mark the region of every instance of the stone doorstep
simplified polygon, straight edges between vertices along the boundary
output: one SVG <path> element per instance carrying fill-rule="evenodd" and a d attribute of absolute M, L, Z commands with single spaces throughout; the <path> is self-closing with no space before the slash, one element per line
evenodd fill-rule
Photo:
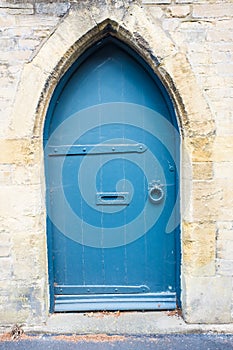
<path fill-rule="evenodd" d="M 188 324 L 174 311 L 162 311 L 156 312 L 98 312 L 76 313 L 63 313 L 50 315 L 46 323 L 46 324 L 38 326 L 23 326 L 24 333 L 57 334 L 86 334 L 135 335 L 171 334 L 174 333 L 207 333 L 205 332 L 228 333 L 233 334 L 233 323 L 229 324 Z"/>

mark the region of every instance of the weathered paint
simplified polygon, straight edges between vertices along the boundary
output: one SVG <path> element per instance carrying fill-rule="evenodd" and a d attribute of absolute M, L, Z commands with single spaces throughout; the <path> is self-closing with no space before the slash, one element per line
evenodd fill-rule
<path fill-rule="evenodd" d="M 45 150 L 47 165 L 48 218 L 51 280 L 52 310 L 61 311 L 104 309 L 162 309 L 175 308 L 179 297 L 179 218 L 172 216 L 179 216 L 179 204 L 173 214 L 178 195 L 179 161 L 179 135 L 171 102 L 162 85 L 154 75 L 150 75 L 146 64 L 140 65 L 141 59 L 121 43 L 113 39 L 109 39 L 97 44 L 95 51 L 91 50 L 78 60 L 63 79 L 54 94 L 48 114 L 47 128 L 45 129 L 46 145 Z M 176 222 L 169 231 L 169 222 Z M 55 306 L 53 306 L 53 295 L 55 295 Z"/>

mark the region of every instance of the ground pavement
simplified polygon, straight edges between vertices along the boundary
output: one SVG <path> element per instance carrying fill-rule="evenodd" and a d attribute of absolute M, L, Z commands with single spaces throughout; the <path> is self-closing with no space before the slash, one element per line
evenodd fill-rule
<path fill-rule="evenodd" d="M 233 335 L 225 334 L 209 334 L 169 334 L 149 336 L 128 336 L 118 335 L 111 336 L 107 335 L 69 336 L 58 335 L 58 336 L 51 335 L 23 336 L 18 340 L 6 340 L 0 342 L 0 350 L 11 350 L 15 349 L 20 350 L 48 350 L 110 350 L 114 349 L 123 350 L 185 350 L 233 350 Z"/>

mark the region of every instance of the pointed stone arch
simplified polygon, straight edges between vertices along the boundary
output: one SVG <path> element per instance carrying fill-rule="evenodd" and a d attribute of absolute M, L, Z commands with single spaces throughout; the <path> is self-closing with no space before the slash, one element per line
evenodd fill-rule
<path fill-rule="evenodd" d="M 81 54 L 92 45 L 108 35 L 115 37 L 127 44 L 144 59 L 161 80 L 173 100 L 179 121 L 181 132 L 187 136 L 196 133 L 200 136 L 200 128 L 204 135 L 213 132 L 213 119 L 207 104 L 199 88 L 191 67 L 185 55 L 179 52 L 172 41 L 161 28 L 157 22 L 152 22 L 145 10 L 136 3 L 130 5 L 127 11 L 104 3 L 102 13 L 96 13 L 95 2 L 88 1 L 85 5 L 78 5 L 72 9 L 54 32 L 34 55 L 30 62 L 26 64 L 23 71 L 15 105 L 12 124 L 12 133 L 17 128 L 17 133 L 24 137 L 28 136 L 41 137 L 43 130 L 43 123 L 51 96 L 58 82 L 66 71 Z M 18 119 L 18 111 L 24 107 L 23 119 Z M 27 102 L 30 95 L 30 106 Z M 195 99 L 189 97 L 195 95 Z"/>

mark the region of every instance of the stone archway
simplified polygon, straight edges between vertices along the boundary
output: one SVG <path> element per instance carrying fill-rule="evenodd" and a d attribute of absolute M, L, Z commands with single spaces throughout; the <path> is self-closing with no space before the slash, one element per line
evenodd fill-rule
<path fill-rule="evenodd" d="M 162 82 L 173 100 L 180 126 L 180 131 L 183 137 L 183 143 L 191 160 L 191 166 L 183 156 L 182 167 L 182 192 L 187 194 L 187 188 L 191 188 L 192 180 L 192 167 L 211 159 L 213 138 L 214 138 L 214 124 L 210 110 L 201 92 L 186 56 L 178 51 L 174 44 L 157 23 L 152 21 L 148 13 L 137 3 L 128 3 L 118 8 L 112 3 L 103 2 L 100 10 L 98 2 L 89 0 L 84 3 L 74 5 L 65 19 L 43 45 L 30 62 L 25 65 L 21 78 L 13 111 L 11 130 L 8 136 L 12 139 L 17 133 L 17 138 L 33 142 L 33 149 L 39 164 L 43 154 L 43 128 L 47 109 L 54 90 L 59 80 L 76 59 L 89 47 L 95 42 L 107 35 L 111 35 L 121 40 L 131 47 L 146 61 Z M 189 322 L 198 322 L 200 315 L 195 310 L 194 301 L 196 297 L 191 288 L 194 282 L 204 292 L 207 284 L 216 283 L 212 274 L 215 256 L 209 246 L 201 250 L 195 261 L 191 258 L 194 248 L 189 243 L 195 241 L 196 250 L 206 242 L 196 232 L 201 230 L 199 222 L 193 213 L 199 206 L 198 199 L 194 196 L 186 206 L 182 219 L 182 254 L 183 258 L 182 275 L 183 286 L 182 297 L 184 315 Z M 207 218 L 202 226 L 207 231 L 209 240 L 215 240 L 215 232 L 211 223 L 211 219 Z M 43 167 L 38 175 L 38 182 L 44 187 Z M 46 225 L 45 213 L 43 220 L 45 240 Z M 46 265 L 41 273 L 47 270 Z"/>

